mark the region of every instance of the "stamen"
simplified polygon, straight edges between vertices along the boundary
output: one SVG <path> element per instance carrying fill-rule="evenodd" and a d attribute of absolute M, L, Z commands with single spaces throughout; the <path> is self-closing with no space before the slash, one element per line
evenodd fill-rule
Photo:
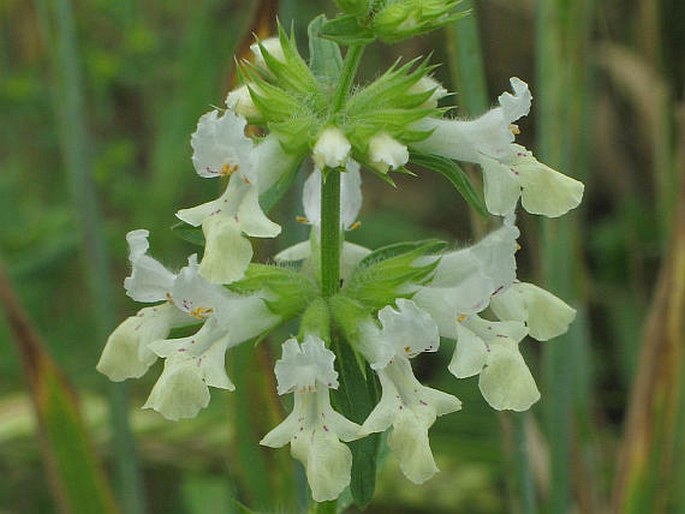
<path fill-rule="evenodd" d="M 510 124 L 509 127 L 510 132 L 515 135 L 520 135 L 521 133 L 521 131 L 517 124 Z"/>
<path fill-rule="evenodd" d="M 223 165 L 219 173 L 219 175 L 225 177 L 225 176 L 229 176 L 231 175 L 238 170 L 239 166 L 238 164 L 232 164 L 228 163 Z"/>
<path fill-rule="evenodd" d="M 188 312 L 191 316 L 201 320 L 206 318 L 207 317 L 213 312 L 213 308 L 198 307 Z"/>
<path fill-rule="evenodd" d="M 355 221 L 349 228 L 350 231 L 355 230 L 361 227 L 361 221 Z"/>
<path fill-rule="evenodd" d="M 457 317 L 457 321 L 458 323 L 462 323 L 468 317 L 464 314 L 459 314 Z"/>
<path fill-rule="evenodd" d="M 303 216 L 296 216 L 295 218 L 296 222 L 303 224 L 309 225 L 310 223 L 307 217 Z"/>
<path fill-rule="evenodd" d="M 174 305 L 173 297 L 172 296 L 170 292 L 166 292 L 165 296 L 166 296 L 167 301 L 171 304 Z"/>

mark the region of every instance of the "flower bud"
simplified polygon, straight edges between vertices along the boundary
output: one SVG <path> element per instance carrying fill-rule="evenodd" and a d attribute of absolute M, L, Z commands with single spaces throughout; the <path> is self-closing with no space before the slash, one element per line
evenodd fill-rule
<path fill-rule="evenodd" d="M 369 156 L 372 166 L 381 173 L 386 173 L 390 170 L 395 170 L 406 164 L 409 158 L 407 147 L 402 144 L 385 132 L 382 132 L 372 137 L 369 143 Z"/>
<path fill-rule="evenodd" d="M 279 37 L 273 37 L 251 44 L 250 49 L 254 55 L 254 60 L 255 64 L 266 69 L 266 64 L 262 52 L 263 47 L 266 51 L 266 52 L 280 62 L 285 62 L 285 57 Z"/>
<path fill-rule="evenodd" d="M 340 167 L 346 164 L 351 149 L 351 145 L 343 132 L 337 127 L 331 126 L 322 131 L 313 149 L 312 158 L 319 169 L 323 169 L 324 167 L 335 168 Z"/>
<path fill-rule="evenodd" d="M 375 33 L 382 39 L 389 42 L 398 41 L 410 37 L 429 32 L 442 26 L 461 15 L 453 13 L 453 9 L 459 2 L 455 0 L 406 0 L 397 2 L 388 3 L 375 14 L 373 22 Z"/>
<path fill-rule="evenodd" d="M 247 85 L 243 85 L 229 92 L 225 102 L 226 106 L 237 114 L 247 118 L 258 118 L 260 114 L 253 101 Z"/>
<path fill-rule="evenodd" d="M 427 108 L 436 108 L 440 99 L 448 95 L 448 91 L 443 87 L 441 83 L 429 76 L 424 76 L 413 86 L 409 89 L 409 93 L 418 94 L 426 93 L 433 90 L 433 94 L 423 103 L 422 107 Z"/>

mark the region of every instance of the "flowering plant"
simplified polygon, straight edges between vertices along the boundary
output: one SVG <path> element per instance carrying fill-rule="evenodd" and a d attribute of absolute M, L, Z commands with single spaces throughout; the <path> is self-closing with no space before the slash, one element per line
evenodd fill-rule
<path fill-rule="evenodd" d="M 210 388 L 235 389 L 224 365 L 228 350 L 247 341 L 258 342 L 283 323 L 299 319 L 299 332 L 282 344 L 282 356 L 274 365 L 279 395 L 293 394 L 293 411 L 260 441 L 267 447 L 290 445 L 291 454 L 303 464 L 314 501 L 335 500 L 350 484 L 359 454 L 344 443 L 388 431 L 387 445 L 407 479 L 420 484 L 438 472 L 429 443 L 429 430 L 437 418 L 461 409 L 458 398 L 419 383 L 410 360 L 423 352 L 436 352 L 443 338 L 455 347 L 448 369 L 456 379 L 478 375 L 482 396 L 496 410 L 526 411 L 541 395 L 518 347 L 527 335 L 543 342 L 566 331 L 576 312 L 553 294 L 516 277 L 517 227 L 515 213 L 519 198 L 525 211 L 550 217 L 561 216 L 581 203 L 583 184 L 538 162 L 530 151 L 515 142 L 516 121 L 530 112 L 532 96 L 524 80 L 511 78 L 512 91 L 500 94 L 497 106 L 476 119 L 451 119 L 439 105 L 448 91 L 430 75 L 434 68 L 427 60 L 398 61 L 370 84 L 352 87 L 364 47 L 376 39 L 392 42 L 435 29 L 459 17 L 454 2 L 340 0 L 341 15 L 330 21 L 320 17 L 312 21 L 309 62 L 300 55 L 293 36 L 280 29 L 277 37 L 258 41 L 252 46 L 254 60 L 240 63 L 241 86 L 227 94 L 226 107 L 202 115 L 191 138 L 193 167 L 201 178 L 226 178 L 226 190 L 219 198 L 176 212 L 178 219 L 202 232 L 204 247 L 201 257 L 193 254 L 176 274 L 148 254 L 148 231 L 135 229 L 127 234 L 132 272 L 124 283 L 127 294 L 136 301 L 152 304 L 123 322 L 109 337 L 97 368 L 115 382 L 142 376 L 159 357 L 165 366 L 145 405 L 171 420 L 196 416 L 210 401 Z M 455 249 L 437 240 L 402 243 L 372 250 L 344 241 L 346 231 L 356 226 L 362 200 L 362 169 L 393 185 L 393 174 L 423 168 L 444 174 L 475 209 L 497 218 L 498 228 L 474 244 Z M 304 221 L 311 226 L 310 238 L 276 255 L 273 264 L 254 263 L 251 238 L 277 238 L 282 228 L 266 215 L 302 169 L 312 169 L 303 188 Z M 454 161 L 476 163 L 483 171 L 483 199 Z M 347 407 L 330 403 L 333 389 L 364 406 L 363 419 Z M 175 327 L 197 327 L 192 335 L 180 338 L 169 337 Z M 363 507 L 371 498 L 352 485 L 353 500 Z M 339 46 L 348 46 L 344 59 Z M 248 125 L 261 130 L 246 132 Z"/>

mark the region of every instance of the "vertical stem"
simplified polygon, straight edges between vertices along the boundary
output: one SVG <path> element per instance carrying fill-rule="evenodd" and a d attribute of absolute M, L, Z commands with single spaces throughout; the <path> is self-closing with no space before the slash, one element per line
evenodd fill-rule
<path fill-rule="evenodd" d="M 321 196 L 321 283 L 323 296 L 327 298 L 332 296 L 339 290 L 340 260 L 340 255 L 342 240 L 340 226 L 340 171 L 333 169 L 325 169 L 322 173 Z"/>

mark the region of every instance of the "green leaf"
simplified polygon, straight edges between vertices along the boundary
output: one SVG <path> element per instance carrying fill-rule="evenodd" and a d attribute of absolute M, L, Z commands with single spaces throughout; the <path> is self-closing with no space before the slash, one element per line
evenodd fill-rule
<path fill-rule="evenodd" d="M 205 239 L 201 227 L 194 227 L 184 222 L 179 222 L 171 226 L 172 232 L 181 239 L 196 245 L 203 247 L 205 246 Z"/>
<path fill-rule="evenodd" d="M 449 180 L 450 182 L 466 201 L 473 208 L 484 218 L 488 218 L 488 212 L 483 199 L 470 182 L 468 177 L 458 164 L 451 159 L 435 155 L 420 152 L 412 150 L 410 154 L 410 162 L 439 173 Z"/>
<path fill-rule="evenodd" d="M 369 44 L 375 40 L 375 37 L 369 29 L 360 25 L 356 16 L 352 15 L 339 16 L 332 20 L 328 20 L 321 26 L 320 35 L 337 43 L 348 46 Z"/>
<path fill-rule="evenodd" d="M 316 77 L 322 79 L 330 85 L 335 86 L 338 82 L 343 65 L 343 61 L 340 50 L 337 44 L 330 40 L 323 39 L 320 35 L 321 28 L 328 21 L 324 15 L 319 15 L 309 24 L 308 28 L 310 59 L 310 66 L 312 71 Z"/>
<path fill-rule="evenodd" d="M 332 398 L 335 408 L 349 419 L 360 424 L 366 419 L 378 401 L 378 385 L 376 377 L 366 362 L 359 358 L 349 344 L 335 339 L 332 346 L 336 354 L 340 386 L 338 390 L 333 390 Z M 353 458 L 350 489 L 355 503 L 361 509 L 365 508 L 371 501 L 374 495 L 376 478 L 376 468 L 380 439 L 380 434 L 372 434 L 360 440 L 349 443 Z M 359 363 L 364 363 L 362 368 Z"/>

